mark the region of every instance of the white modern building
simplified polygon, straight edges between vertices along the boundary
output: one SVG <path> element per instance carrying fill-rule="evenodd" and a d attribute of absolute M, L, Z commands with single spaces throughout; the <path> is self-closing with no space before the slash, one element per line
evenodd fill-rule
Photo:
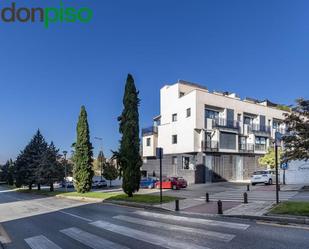
<path fill-rule="evenodd" d="M 250 178 L 251 174 L 259 167 L 258 158 L 266 153 L 267 149 L 271 146 L 276 131 L 285 133 L 285 127 L 282 121 L 286 112 L 279 109 L 277 105 L 267 100 L 263 101 L 247 98 L 242 100 L 235 93 L 221 92 L 211 92 L 205 87 L 181 80 L 174 84 L 164 86 L 160 92 L 160 115 L 154 118 L 154 125 L 142 130 L 142 144 L 143 168 L 144 174 L 153 175 L 159 175 L 159 163 L 155 156 L 156 147 L 162 147 L 164 151 L 163 166 L 163 176 L 182 176 L 190 183 L 201 183 L 228 180 L 242 181 Z"/>

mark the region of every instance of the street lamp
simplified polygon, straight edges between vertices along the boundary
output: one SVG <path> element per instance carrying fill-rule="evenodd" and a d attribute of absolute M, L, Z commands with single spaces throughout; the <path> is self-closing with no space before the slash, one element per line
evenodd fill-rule
<path fill-rule="evenodd" d="M 64 150 L 63 153 L 64 157 L 65 171 L 65 190 L 67 193 L 67 168 L 66 157 L 68 152 Z"/>

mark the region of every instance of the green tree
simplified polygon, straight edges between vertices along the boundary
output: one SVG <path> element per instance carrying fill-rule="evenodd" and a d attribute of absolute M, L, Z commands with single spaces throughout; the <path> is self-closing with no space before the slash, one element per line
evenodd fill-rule
<path fill-rule="evenodd" d="M 16 181 L 16 185 L 19 186 L 24 185 L 28 185 L 29 189 L 32 190 L 32 185 L 36 183 L 38 186 L 39 191 L 41 183 L 40 178 L 40 164 L 42 155 L 47 149 L 48 145 L 39 130 L 34 136 L 29 143 L 17 158 L 15 165 L 15 169 L 14 173 Z"/>
<path fill-rule="evenodd" d="M 54 146 L 53 141 L 48 147 L 44 153 L 42 155 L 40 165 L 40 180 L 41 182 L 50 186 L 50 191 L 54 191 L 54 189 L 53 185 L 56 181 L 60 181 L 63 180 L 64 176 L 64 170 L 63 166 L 60 161 L 60 159 L 59 150 Z"/>
<path fill-rule="evenodd" d="M 118 129 L 122 135 L 119 152 L 117 154 L 117 161 L 119 165 L 121 175 L 123 179 L 122 187 L 124 192 L 130 197 L 132 197 L 134 192 L 139 191 L 140 179 L 141 175 L 140 168 L 142 164 L 139 148 L 140 148 L 139 129 L 139 114 L 138 109 L 140 101 L 138 97 L 139 92 L 136 89 L 132 75 L 128 74 L 126 83 L 124 96 L 123 101 L 124 108 L 122 114 L 118 119 L 120 128 Z"/>
<path fill-rule="evenodd" d="M 295 101 L 297 104 L 290 113 L 286 114 L 285 121 L 287 128 L 288 135 L 283 137 L 284 147 L 284 154 L 283 156 L 285 161 L 298 160 L 309 160 L 309 100 L 299 99 Z"/>
<path fill-rule="evenodd" d="M 8 174 L 7 181 L 8 185 L 14 185 L 14 169 L 15 165 L 12 159 L 9 160 Z"/>
<path fill-rule="evenodd" d="M 268 151 L 264 156 L 259 158 L 259 164 L 263 166 L 267 166 L 273 169 L 274 167 L 275 169 L 275 151 L 273 147 L 270 147 L 268 150 Z M 282 149 L 280 148 L 278 148 L 278 160 L 279 164 L 282 158 Z"/>
<path fill-rule="evenodd" d="M 96 175 L 100 175 L 101 176 L 103 172 L 101 171 L 103 171 L 103 167 L 106 161 L 106 157 L 105 159 L 104 154 L 102 150 L 100 150 L 98 156 L 93 162 L 93 169 L 96 174 Z"/>
<path fill-rule="evenodd" d="M 110 181 L 110 186 L 111 188 L 111 184 L 113 180 L 117 179 L 117 178 L 119 175 L 117 167 L 115 167 L 112 163 L 108 162 L 105 162 L 104 166 L 103 175 L 103 176 L 105 179 Z"/>
<path fill-rule="evenodd" d="M 77 139 L 74 145 L 75 150 L 74 155 L 74 167 L 73 171 L 74 185 L 77 192 L 82 193 L 89 192 L 91 189 L 93 175 L 92 164 L 92 158 L 93 154 L 92 150 L 93 148 L 90 139 L 89 127 L 87 118 L 87 114 L 86 110 L 84 106 L 82 106 L 81 109 L 77 126 Z"/>
<path fill-rule="evenodd" d="M 12 159 L 10 159 L 2 166 L 1 167 L 0 181 L 6 182 L 8 185 L 12 185 L 14 184 L 13 175 L 14 165 Z"/>

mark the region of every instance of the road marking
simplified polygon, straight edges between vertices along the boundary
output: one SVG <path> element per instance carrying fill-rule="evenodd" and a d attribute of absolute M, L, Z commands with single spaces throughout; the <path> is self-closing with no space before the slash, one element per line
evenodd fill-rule
<path fill-rule="evenodd" d="M 222 233 L 218 232 L 210 231 L 199 229 L 187 227 L 175 225 L 153 221 L 146 220 L 127 216 L 121 215 L 119 215 L 112 218 L 136 224 L 163 229 L 169 230 L 172 231 L 176 231 L 185 232 L 193 234 L 200 234 L 208 237 L 214 239 L 222 241 L 227 242 L 231 241 L 235 236 L 236 235 Z"/>
<path fill-rule="evenodd" d="M 31 247 L 29 248 L 36 249 L 61 249 L 61 247 L 60 247 L 48 239 L 44 236 L 43 235 L 39 235 L 39 236 L 32 237 L 25 239 L 26 243 Z"/>
<path fill-rule="evenodd" d="M 78 215 L 77 215 L 63 211 L 57 211 L 64 214 L 69 215 L 76 218 L 83 220 L 87 222 L 92 222 L 92 220 L 90 219 L 85 218 Z"/>
<path fill-rule="evenodd" d="M 287 228 L 291 228 L 300 229 L 309 230 L 309 227 L 305 225 L 304 226 L 300 225 L 285 224 L 275 223 L 263 221 L 257 221 L 256 223 L 260 225 L 265 225 L 278 227 Z"/>
<path fill-rule="evenodd" d="M 213 220 L 197 218 L 169 215 L 165 214 L 155 213 L 143 211 L 135 211 L 134 213 L 145 217 L 158 218 L 171 220 L 176 221 L 180 221 L 192 223 L 201 224 L 212 226 L 216 226 L 228 228 L 243 230 L 245 230 L 251 226 L 249 225 L 240 223 L 228 222 Z"/>
<path fill-rule="evenodd" d="M 0 242 L 2 242 L 4 244 L 11 243 L 11 240 L 9 236 L 1 224 L 0 225 Z"/>
<path fill-rule="evenodd" d="M 74 227 L 66 229 L 59 231 L 63 233 L 73 239 L 78 241 L 83 244 L 93 249 L 103 249 L 101 248 L 108 249 L 128 249 L 128 247 L 120 245 L 111 241 L 107 240 L 95 235 Z"/>
<path fill-rule="evenodd" d="M 155 245 L 165 247 L 163 248 L 178 249 L 210 249 L 207 247 L 200 246 L 192 243 L 188 243 L 181 241 L 178 239 L 174 239 L 167 237 L 156 235 L 152 233 L 149 233 L 138 230 L 123 226 L 113 224 L 108 222 L 102 221 L 95 221 L 97 222 L 90 223 L 90 224 L 103 229 L 116 233 L 142 241 Z"/>

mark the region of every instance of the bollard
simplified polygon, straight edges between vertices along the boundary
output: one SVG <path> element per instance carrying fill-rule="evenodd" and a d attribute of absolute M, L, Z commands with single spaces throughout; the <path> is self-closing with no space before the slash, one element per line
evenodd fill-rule
<path fill-rule="evenodd" d="M 179 200 L 175 200 L 175 211 L 179 211 Z"/>
<path fill-rule="evenodd" d="M 246 205 L 248 202 L 248 194 L 246 192 L 243 194 L 244 202 Z"/>
<path fill-rule="evenodd" d="M 206 193 L 206 202 L 209 202 L 209 193 Z"/>
<path fill-rule="evenodd" d="M 247 184 L 247 191 L 250 191 L 250 186 L 251 185 Z"/>
<path fill-rule="evenodd" d="M 223 214 L 222 205 L 222 201 L 220 200 L 219 199 L 217 203 L 218 207 L 218 214 Z"/>

